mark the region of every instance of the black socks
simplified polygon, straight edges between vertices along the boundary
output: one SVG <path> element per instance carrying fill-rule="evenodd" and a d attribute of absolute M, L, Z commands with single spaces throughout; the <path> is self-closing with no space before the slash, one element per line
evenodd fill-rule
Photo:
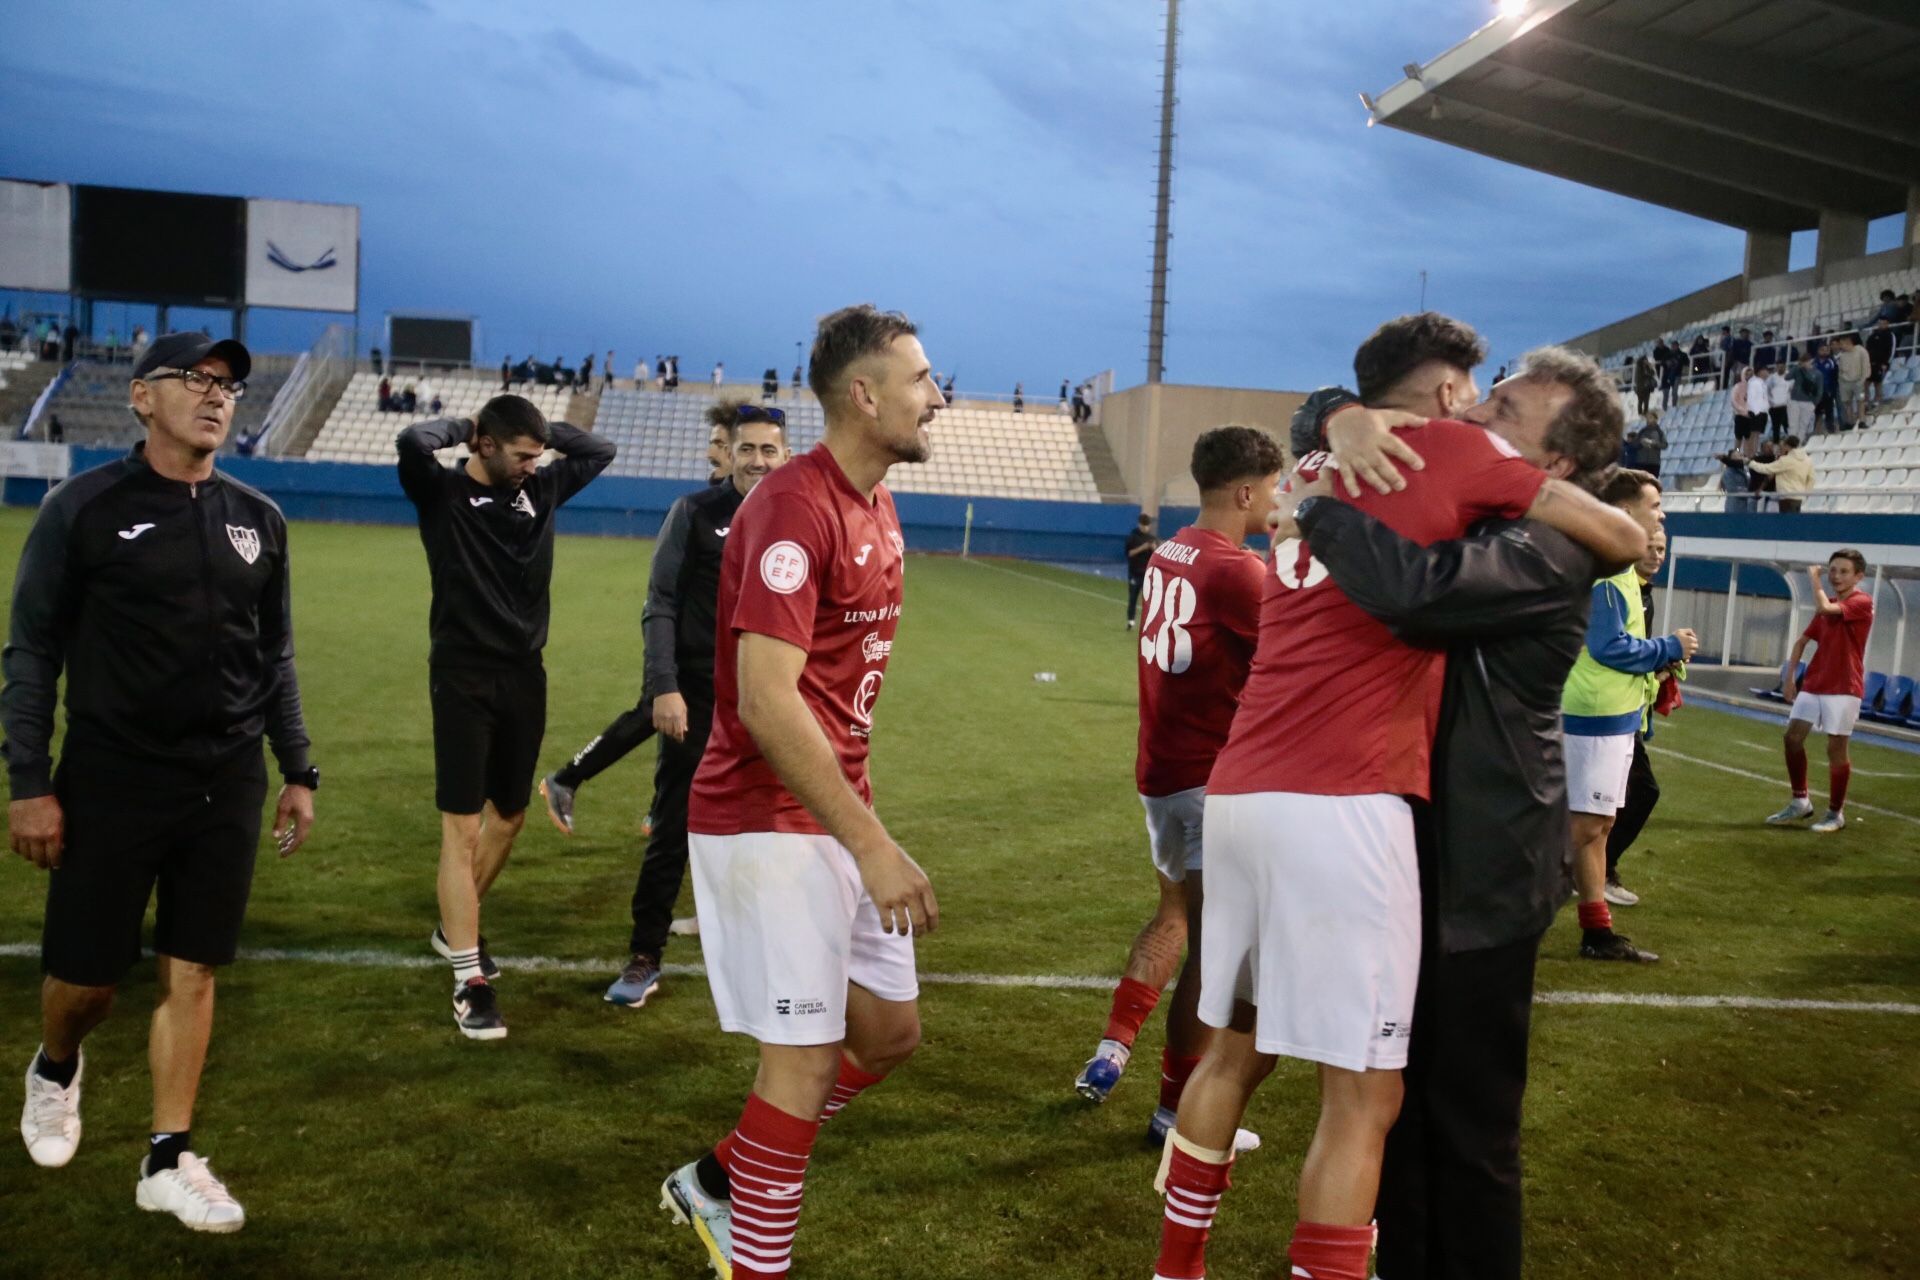
<path fill-rule="evenodd" d="M 695 1165 L 695 1179 L 706 1194 L 717 1199 L 730 1199 L 730 1177 L 713 1152 L 709 1151 Z"/>
<path fill-rule="evenodd" d="M 77 1053 L 70 1059 L 63 1063 L 55 1063 L 47 1056 L 44 1046 L 38 1053 L 34 1066 L 35 1074 L 64 1088 L 70 1087 L 78 1069 L 79 1057 Z"/>
<path fill-rule="evenodd" d="M 147 1160 L 147 1171 L 149 1175 L 163 1170 L 176 1168 L 181 1154 L 190 1150 L 190 1131 L 182 1131 L 174 1133 L 155 1133 L 150 1136 L 150 1148 Z"/>

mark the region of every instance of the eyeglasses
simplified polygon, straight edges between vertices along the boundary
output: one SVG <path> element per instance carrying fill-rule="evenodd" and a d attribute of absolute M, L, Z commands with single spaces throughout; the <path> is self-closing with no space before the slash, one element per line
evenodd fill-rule
<path fill-rule="evenodd" d="M 735 412 L 735 426 L 758 422 L 770 422 L 784 429 L 786 418 L 785 410 L 742 403 Z"/>
<path fill-rule="evenodd" d="M 156 373 L 148 376 L 145 380 L 150 382 L 170 379 L 180 379 L 187 390 L 196 395 L 205 395 L 209 389 L 216 386 L 231 399 L 237 400 L 244 397 L 247 385 L 243 380 L 229 377 L 218 377 L 197 369 L 187 369 Z"/>

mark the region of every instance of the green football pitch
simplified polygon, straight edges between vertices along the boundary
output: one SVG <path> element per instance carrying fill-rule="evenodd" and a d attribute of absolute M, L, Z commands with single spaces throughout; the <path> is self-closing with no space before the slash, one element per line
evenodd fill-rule
<path fill-rule="evenodd" d="M 242 1234 L 207 1238 L 135 1209 L 132 1191 L 149 1117 L 144 1018 L 153 997 L 151 965 L 138 968 L 88 1048 L 84 1144 L 66 1169 L 39 1170 L 10 1142 L 0 1152 L 0 1276 L 700 1277 L 705 1254 L 657 1208 L 659 1181 L 731 1125 L 752 1075 L 753 1045 L 718 1032 L 702 978 L 677 972 L 644 1011 L 620 1010 L 599 1000 L 621 957 L 651 775 L 651 745 L 583 789 L 571 841 L 535 814 L 486 909 L 510 1039 L 472 1044 L 451 1025 L 446 969 L 429 953 L 436 840 L 426 679 L 426 572 L 413 530 L 300 524 L 293 533 L 297 636 L 306 706 L 325 779 L 312 843 L 285 863 L 262 853 L 240 963 L 225 976 L 194 1142 L 249 1209 Z M 1143 1132 L 1153 1104 L 1161 1019 L 1148 1023 L 1133 1072 L 1101 1109 L 1079 1102 L 1069 1084 L 1102 1030 L 1110 981 L 1154 896 L 1133 789 L 1134 667 L 1119 585 L 1029 565 L 917 557 L 873 743 L 880 815 L 934 878 L 943 926 L 920 946 L 925 1040 L 917 1058 L 822 1133 L 795 1255 L 796 1274 L 826 1278 L 1129 1277 L 1150 1275 L 1160 1219 Z M 1849 829 L 1829 838 L 1760 825 L 1784 798 L 1775 726 L 1691 706 L 1659 729 L 1662 806 L 1624 869 L 1644 903 L 1620 914 L 1623 928 L 1665 957 L 1646 969 L 1583 964 L 1568 912 L 1545 943 L 1526 1115 L 1530 1278 L 1912 1276 L 1920 1234 L 1920 755 L 1858 747 Z M 552 768 L 636 698 L 647 543 L 567 538 L 557 551 L 546 768 Z M 1283 1063 L 1249 1113 L 1266 1146 L 1241 1161 L 1216 1231 L 1215 1276 L 1282 1277 L 1297 1168 L 1315 1113 L 1311 1072 Z M 0 1060 L 23 1071 L 36 1044 L 41 874 L 11 855 L 0 866 Z M 0 512 L 0 563 L 14 563 L 30 514 Z M 697 940 L 676 939 L 669 962 L 698 964 Z"/>

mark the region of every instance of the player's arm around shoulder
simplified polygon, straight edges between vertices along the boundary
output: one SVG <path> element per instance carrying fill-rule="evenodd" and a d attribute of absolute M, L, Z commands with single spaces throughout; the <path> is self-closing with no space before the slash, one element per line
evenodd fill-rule
<path fill-rule="evenodd" d="M 834 749 L 800 693 L 799 683 L 809 655 L 803 648 L 776 637 L 743 630 L 737 649 L 738 710 L 742 723 L 785 786 L 854 858 L 886 932 L 929 933 L 938 923 L 938 906 L 925 872 L 896 843 L 847 780 Z"/>
<path fill-rule="evenodd" d="M 1612 574 L 1640 559 L 1646 552 L 1647 535 L 1636 520 L 1630 515 L 1563 479 L 1550 479 L 1541 488 L 1525 516 L 1558 530 L 1593 553 L 1603 574 Z"/>

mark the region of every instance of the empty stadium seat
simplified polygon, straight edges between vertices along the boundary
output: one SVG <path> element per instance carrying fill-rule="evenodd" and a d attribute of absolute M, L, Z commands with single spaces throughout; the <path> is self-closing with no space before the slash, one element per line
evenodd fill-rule
<path fill-rule="evenodd" d="M 1885 688 L 1876 706 L 1869 707 L 1863 698 L 1863 714 L 1876 721 L 1893 724 L 1905 723 L 1914 713 L 1915 679 L 1908 676 L 1898 676 L 1886 682 Z"/>

